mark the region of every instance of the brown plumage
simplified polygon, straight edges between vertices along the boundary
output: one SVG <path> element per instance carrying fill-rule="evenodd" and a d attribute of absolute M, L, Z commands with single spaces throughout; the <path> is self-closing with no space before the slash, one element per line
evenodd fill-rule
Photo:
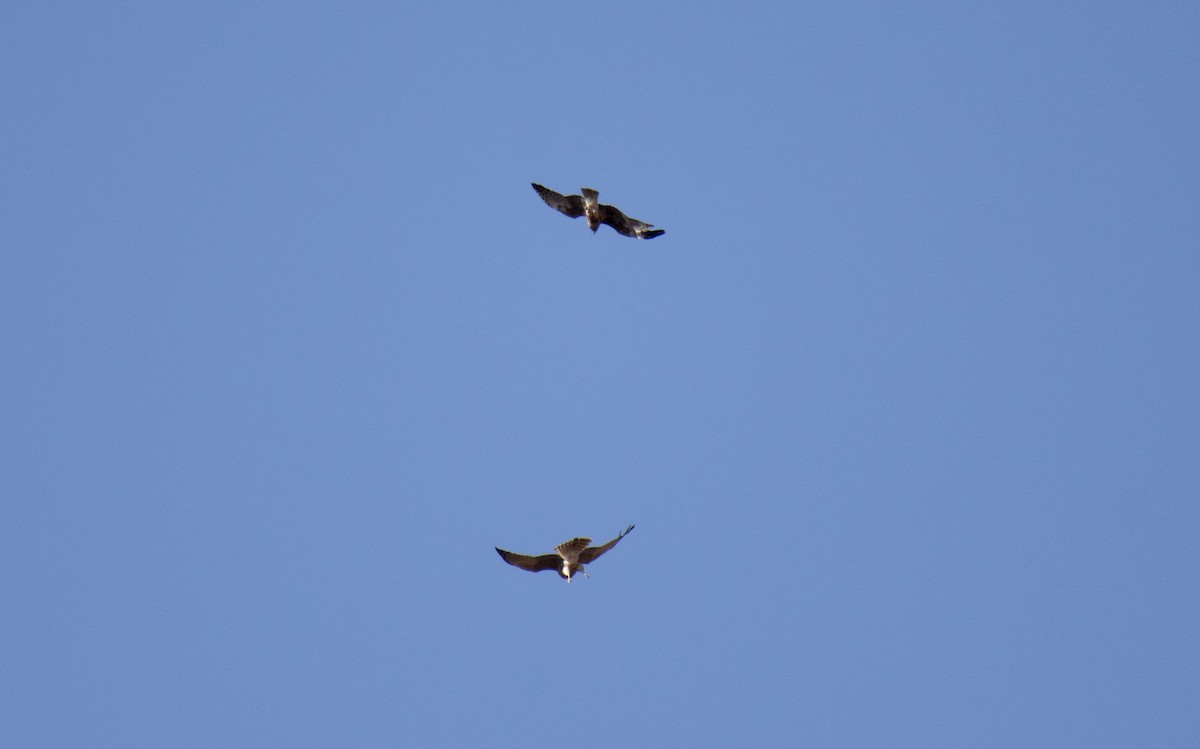
<path fill-rule="evenodd" d="M 631 524 L 626 530 L 604 545 L 595 547 L 588 546 L 591 542 L 590 538 L 575 538 L 556 547 L 556 553 L 538 556 L 530 556 L 513 553 L 496 547 L 498 554 L 509 564 L 531 572 L 554 570 L 563 578 L 570 582 L 575 573 L 581 573 L 588 577 L 583 565 L 591 563 L 613 547 L 635 527 Z"/>
<path fill-rule="evenodd" d="M 549 206 L 572 218 L 585 216 L 592 231 L 596 232 L 600 224 L 607 224 L 622 235 L 636 238 L 649 239 L 665 234 L 665 230 L 654 229 L 652 225 L 627 216 L 613 206 L 598 203 L 598 192 L 590 188 L 582 188 L 582 195 L 571 195 L 565 196 L 536 183 L 532 183 L 533 187 Z"/>

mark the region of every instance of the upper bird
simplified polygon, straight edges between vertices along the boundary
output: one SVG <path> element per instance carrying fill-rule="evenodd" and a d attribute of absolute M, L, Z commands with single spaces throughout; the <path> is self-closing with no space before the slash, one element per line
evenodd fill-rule
<path fill-rule="evenodd" d="M 652 225 L 627 216 L 613 206 L 598 203 L 598 192 L 590 188 L 582 188 L 582 195 L 562 195 L 536 183 L 532 183 L 533 187 L 548 205 L 571 218 L 586 216 L 589 228 L 595 233 L 600 224 L 607 224 L 619 233 L 626 236 L 645 239 L 650 239 L 664 234 L 666 230 L 654 229 Z"/>
<path fill-rule="evenodd" d="M 588 547 L 591 542 L 591 538 L 575 538 L 556 547 L 556 553 L 539 556 L 528 556 L 514 553 L 495 547 L 498 554 L 509 564 L 534 573 L 546 570 L 554 570 L 570 583 L 574 574 L 579 573 L 588 578 L 583 565 L 590 563 L 612 548 L 633 529 L 635 525 L 630 525 L 626 530 L 609 542 L 597 547 Z"/>

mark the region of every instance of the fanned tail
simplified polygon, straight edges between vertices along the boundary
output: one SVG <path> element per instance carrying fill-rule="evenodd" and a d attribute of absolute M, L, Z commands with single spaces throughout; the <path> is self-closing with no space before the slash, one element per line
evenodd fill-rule
<path fill-rule="evenodd" d="M 586 549 L 591 542 L 591 538 L 575 538 L 557 546 L 556 551 L 561 558 L 573 561 L 577 560 L 579 553 Z"/>

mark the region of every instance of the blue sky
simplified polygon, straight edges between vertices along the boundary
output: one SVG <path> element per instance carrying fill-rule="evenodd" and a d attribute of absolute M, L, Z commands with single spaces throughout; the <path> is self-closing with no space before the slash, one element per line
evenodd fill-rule
<path fill-rule="evenodd" d="M 392 3 L 15 3 L 0 11 L 0 345 L 0 745 L 13 746 L 578 746 L 1193 746 L 1200 738 L 1200 230 L 1200 13 L 1194 3 L 517 3 L 415 7 Z M 492 547 L 542 554 L 576 534 L 607 540 L 631 522 L 638 528 L 576 584 L 504 566 Z M 533 180 L 565 193 L 595 186 L 603 200 L 668 231 L 646 243 L 552 213 L 528 186 Z"/>

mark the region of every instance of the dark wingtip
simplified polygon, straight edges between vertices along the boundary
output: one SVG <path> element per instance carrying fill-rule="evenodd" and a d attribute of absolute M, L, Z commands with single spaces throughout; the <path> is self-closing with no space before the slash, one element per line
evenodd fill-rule
<path fill-rule="evenodd" d="M 642 239 L 652 239 L 666 233 L 665 230 L 658 229 L 650 232 L 646 232 L 642 234 Z"/>

